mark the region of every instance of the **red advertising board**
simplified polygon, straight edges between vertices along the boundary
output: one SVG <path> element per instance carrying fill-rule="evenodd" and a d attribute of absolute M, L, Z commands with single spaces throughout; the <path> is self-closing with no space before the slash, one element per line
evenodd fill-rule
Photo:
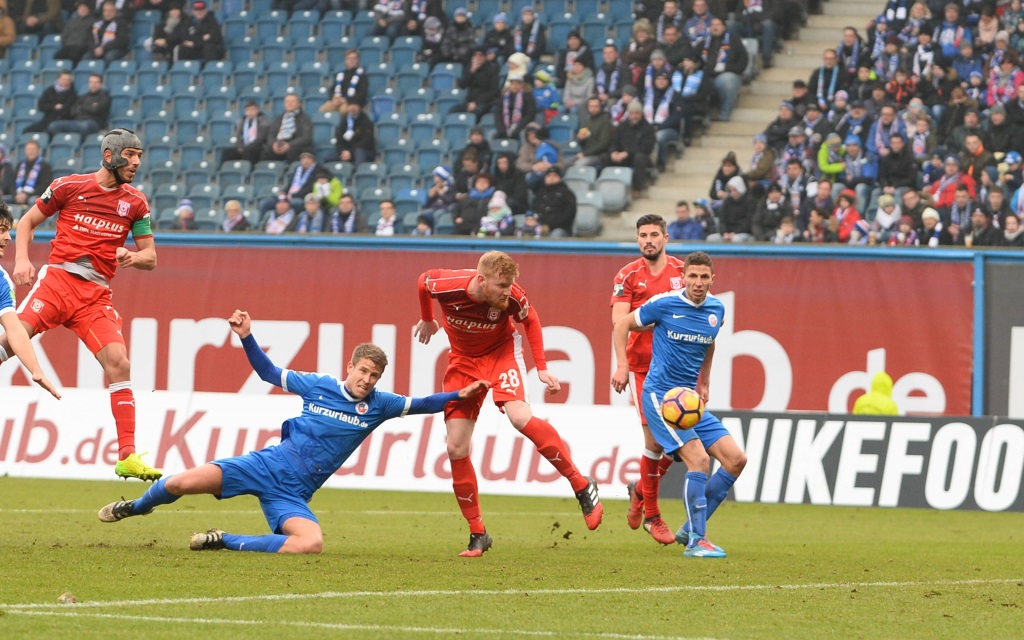
<path fill-rule="evenodd" d="M 430 267 L 475 267 L 477 253 L 442 251 L 392 251 L 380 249 L 158 246 L 159 266 L 154 272 L 123 271 L 113 280 L 114 302 L 124 319 L 136 388 L 178 391 L 265 392 L 250 381 L 251 371 L 222 321 L 235 307 L 245 309 L 259 322 L 253 332 L 280 366 L 340 373 L 343 360 L 356 344 L 370 340 L 381 343 L 392 357 L 385 383 L 399 393 L 423 393 L 437 389 L 445 360 L 442 345 L 421 346 L 411 338 L 418 315 L 416 277 Z M 770 411 L 799 410 L 845 412 L 875 370 L 884 368 L 896 381 L 894 395 L 908 412 L 969 415 L 972 356 L 972 269 L 969 263 L 801 258 L 717 257 L 713 292 L 724 300 L 728 316 L 718 339 L 713 372 L 711 407 Z M 521 253 L 521 282 L 543 321 L 549 362 L 566 389 L 546 402 L 621 404 L 609 386 L 612 363 L 609 301 L 615 272 L 633 256 Z M 64 387 L 100 388 L 99 368 L 70 331 L 60 329 L 42 337 L 43 353 Z M 0 385 L 27 383 L 14 367 L 0 368 Z M 34 244 L 32 256 L 37 269 L 45 261 L 49 247 Z"/>

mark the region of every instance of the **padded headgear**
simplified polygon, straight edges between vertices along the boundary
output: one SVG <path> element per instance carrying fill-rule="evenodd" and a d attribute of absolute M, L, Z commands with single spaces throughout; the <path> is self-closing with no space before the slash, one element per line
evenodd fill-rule
<path fill-rule="evenodd" d="M 104 157 L 102 163 L 103 167 L 114 173 L 116 179 L 121 182 L 116 170 L 126 165 L 128 161 L 120 155 L 125 148 L 133 148 L 141 150 L 143 148 L 141 140 L 133 131 L 123 128 L 117 128 L 110 131 L 102 138 L 101 151 Z M 105 158 L 105 152 L 109 149 L 112 153 L 112 159 L 108 162 Z"/>

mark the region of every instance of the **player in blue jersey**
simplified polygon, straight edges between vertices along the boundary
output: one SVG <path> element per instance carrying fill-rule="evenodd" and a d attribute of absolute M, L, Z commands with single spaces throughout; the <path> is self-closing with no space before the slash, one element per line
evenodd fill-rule
<path fill-rule="evenodd" d="M 0 266 L 0 324 L 3 328 L 12 351 L 29 371 L 33 381 L 57 398 L 61 397 L 53 385 L 43 374 L 28 334 L 18 318 L 16 311 L 14 285 L 6 271 Z M 13 217 L 6 203 L 0 202 L 0 258 L 3 258 L 4 250 L 11 239 L 10 232 L 13 225 Z"/>
<path fill-rule="evenodd" d="M 628 370 L 626 348 L 629 331 L 649 330 L 653 332 L 652 359 L 643 390 L 642 409 L 652 433 L 667 454 L 685 463 L 687 467 L 683 498 L 687 520 L 675 538 L 686 545 L 684 557 L 725 557 L 725 552 L 706 538 L 706 522 L 725 498 L 746 463 L 745 455 L 717 417 L 707 410 L 695 428 L 677 431 L 663 421 L 660 409 L 661 399 L 668 390 L 679 386 L 693 388 L 707 403 L 715 340 L 724 320 L 724 304 L 709 293 L 714 277 L 713 262 L 707 253 L 699 251 L 688 255 L 684 263 L 684 289 L 655 296 L 633 312 L 617 320 L 613 333 L 617 367 L 612 379 L 612 387 L 619 393 L 627 386 Z M 721 468 L 708 480 L 709 454 L 721 463 Z"/>
<path fill-rule="evenodd" d="M 440 412 L 448 402 L 468 399 L 486 390 L 490 384 L 479 380 L 459 390 L 415 399 L 374 389 L 388 362 L 382 349 L 368 343 L 356 346 L 343 381 L 329 375 L 283 370 L 274 365 L 251 335 L 251 321 L 247 312 L 236 310 L 229 319 L 232 330 L 240 337 L 251 366 L 263 380 L 303 397 L 303 413 L 282 423 L 280 444 L 241 456 L 221 459 L 159 480 L 138 500 L 112 502 L 98 512 L 101 522 L 115 522 L 131 516 L 150 514 L 156 506 L 172 503 L 183 495 L 210 494 L 220 499 L 244 495 L 256 495 L 273 534 L 257 536 L 231 534 L 215 529 L 193 535 L 189 543 L 192 550 L 222 549 L 276 553 L 320 553 L 324 543 L 319 522 L 307 505 L 314 493 L 337 470 L 370 433 L 388 419 L 409 415 Z"/>

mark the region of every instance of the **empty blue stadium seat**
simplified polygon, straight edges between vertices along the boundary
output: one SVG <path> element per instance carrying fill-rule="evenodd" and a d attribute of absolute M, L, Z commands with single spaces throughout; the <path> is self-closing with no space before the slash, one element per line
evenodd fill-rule
<path fill-rule="evenodd" d="M 23 61 L 11 64 L 10 79 L 11 84 L 17 87 L 25 86 L 36 82 L 41 69 L 40 62 L 33 60 L 23 60 Z"/>
<path fill-rule="evenodd" d="M 579 23 L 579 17 L 571 13 L 565 13 L 560 17 L 552 19 L 548 29 L 547 48 L 549 53 L 556 53 L 560 50 L 565 48 L 566 42 L 569 32 L 576 28 Z"/>
<path fill-rule="evenodd" d="M 316 36 L 310 36 L 300 40 L 293 41 L 292 50 L 292 61 L 297 65 L 304 65 L 304 64 L 317 61 L 319 54 L 324 48 L 322 40 Z"/>
<path fill-rule="evenodd" d="M 612 21 L 610 17 L 602 13 L 588 15 L 583 22 L 582 30 L 582 34 L 585 40 L 594 48 L 600 48 L 601 44 L 608 38 L 608 32 L 612 26 Z M 564 47 L 564 42 L 558 42 L 557 47 Z"/>
<path fill-rule="evenodd" d="M 258 14 L 255 25 L 255 36 L 259 41 L 264 42 L 275 40 L 279 36 L 283 34 L 284 29 L 287 19 L 287 14 L 282 11 L 271 11 L 263 14 Z"/>
<path fill-rule="evenodd" d="M 298 38 L 307 38 L 315 34 L 317 24 L 320 20 L 319 12 L 315 11 L 298 11 L 293 13 L 287 21 L 285 27 L 286 33 L 294 40 Z"/>
<path fill-rule="evenodd" d="M 271 64 L 283 62 L 287 59 L 287 54 L 291 47 L 291 43 L 289 39 L 283 36 L 278 37 L 261 43 L 259 50 L 260 59 L 269 67 Z"/>
<path fill-rule="evenodd" d="M 359 43 L 366 37 L 372 34 L 376 27 L 376 21 L 373 12 L 364 12 L 357 14 L 354 18 L 350 29 L 352 37 Z"/>
<path fill-rule="evenodd" d="M 334 11 L 325 13 L 320 22 L 320 35 L 328 45 L 337 42 L 342 38 L 348 35 L 349 26 L 352 20 L 350 13 L 345 11 Z"/>
<path fill-rule="evenodd" d="M 297 72 L 297 67 L 291 62 L 282 61 L 275 63 L 267 63 L 264 77 L 268 87 L 272 93 L 277 93 L 282 92 L 293 84 L 293 75 Z"/>
<path fill-rule="evenodd" d="M 254 25 L 254 17 L 249 11 L 242 11 L 237 14 L 226 18 L 223 22 L 223 31 L 226 43 L 241 39 L 252 34 L 252 25 Z"/>
<path fill-rule="evenodd" d="M 398 99 L 395 93 L 390 87 L 374 95 L 370 99 L 370 113 L 371 117 L 374 121 L 378 121 L 390 114 L 396 112 L 396 108 L 398 104 Z"/>
<path fill-rule="evenodd" d="M 430 113 L 432 108 L 436 103 L 436 95 L 432 89 L 421 87 L 411 94 L 406 94 L 402 101 L 403 109 L 411 118 L 421 114 Z"/>
<path fill-rule="evenodd" d="M 179 92 L 184 91 L 191 86 L 197 84 L 202 65 L 199 60 L 180 60 L 173 63 L 167 75 L 168 84 L 174 92 Z"/>
<path fill-rule="evenodd" d="M 259 42 L 252 36 L 247 36 L 239 40 L 232 41 L 228 47 L 229 53 L 229 58 L 236 68 L 250 61 L 258 60 Z"/>
<path fill-rule="evenodd" d="M 233 79 L 234 66 L 230 60 L 220 60 L 207 62 L 200 73 L 201 84 L 207 91 L 225 86 Z"/>
<path fill-rule="evenodd" d="M 297 77 L 297 83 L 304 93 L 316 90 L 327 85 L 333 76 L 331 69 L 327 63 L 320 61 L 313 61 L 300 65 Z"/>

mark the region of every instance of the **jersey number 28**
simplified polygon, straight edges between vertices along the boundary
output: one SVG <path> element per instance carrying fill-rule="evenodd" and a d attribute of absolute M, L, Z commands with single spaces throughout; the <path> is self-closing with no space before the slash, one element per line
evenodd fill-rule
<path fill-rule="evenodd" d="M 506 372 L 499 373 L 500 385 L 500 389 L 505 390 L 516 389 L 520 387 L 520 381 L 518 369 L 510 369 Z"/>

